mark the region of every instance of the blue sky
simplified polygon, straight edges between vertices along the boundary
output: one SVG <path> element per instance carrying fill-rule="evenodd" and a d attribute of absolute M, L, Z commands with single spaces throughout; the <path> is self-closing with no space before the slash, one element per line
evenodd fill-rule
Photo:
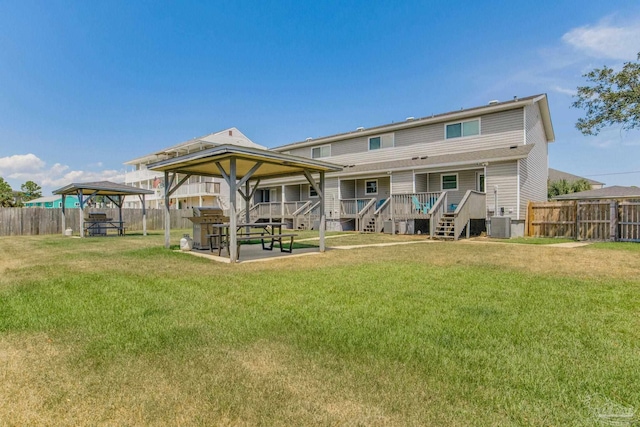
<path fill-rule="evenodd" d="M 270 147 L 350 130 L 486 104 L 490 99 L 504 100 L 547 92 L 557 141 L 550 147 L 550 166 L 614 185 L 640 185 L 640 132 L 609 128 L 596 137 L 584 137 L 573 127 L 581 111 L 570 108 L 575 87 L 584 83 L 582 73 L 605 64 L 615 67 L 634 59 L 640 48 L 640 3 L 636 1 L 473 2 L 301 1 L 166 2 L 158 1 L 0 1 L 0 173 L 16 190 L 28 179 L 42 185 L 45 194 L 71 182 L 124 179 L 125 161 L 182 141 L 235 126 L 257 143 Z"/>

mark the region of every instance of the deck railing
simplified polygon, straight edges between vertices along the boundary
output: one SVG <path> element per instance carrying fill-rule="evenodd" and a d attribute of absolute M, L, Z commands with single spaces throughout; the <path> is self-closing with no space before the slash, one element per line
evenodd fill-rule
<path fill-rule="evenodd" d="M 375 198 L 355 198 L 351 199 L 340 199 L 340 213 L 341 217 L 346 218 L 356 218 L 361 210 L 369 203 L 376 200 Z"/>
<path fill-rule="evenodd" d="M 304 206 L 308 205 L 311 202 L 307 201 L 287 201 L 283 202 L 283 212 L 285 216 L 290 217 L 291 217 Z"/>
<path fill-rule="evenodd" d="M 486 195 L 485 193 L 472 190 L 468 190 L 454 212 L 454 239 L 457 241 L 466 225 L 466 237 L 468 238 L 470 234 L 470 220 L 475 219 L 484 218 L 486 210 Z"/>
<path fill-rule="evenodd" d="M 429 212 L 440 196 L 442 192 L 423 192 L 421 193 L 397 194 L 391 195 L 391 215 L 395 220 L 418 219 L 429 219 Z"/>
<path fill-rule="evenodd" d="M 293 218 L 293 227 L 296 229 L 304 228 L 307 229 L 311 229 L 315 220 L 319 221 L 320 217 L 320 201 L 318 201 L 311 206 L 310 202 L 300 209 L 300 213 L 297 213 Z"/>

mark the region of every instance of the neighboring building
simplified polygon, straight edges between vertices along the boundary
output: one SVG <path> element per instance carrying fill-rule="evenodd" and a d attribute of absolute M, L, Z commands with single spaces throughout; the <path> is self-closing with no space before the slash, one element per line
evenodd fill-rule
<path fill-rule="evenodd" d="M 53 196 L 48 196 L 42 197 L 28 201 L 24 202 L 24 207 L 33 207 L 56 208 L 62 208 L 62 195 L 55 195 Z M 80 206 L 77 196 L 67 196 L 65 199 L 65 208 L 76 208 Z"/>
<path fill-rule="evenodd" d="M 125 184 L 145 189 L 155 190 L 155 194 L 146 197 L 147 208 L 162 208 L 164 193 L 164 175 L 147 169 L 147 165 L 158 161 L 202 150 L 224 144 L 231 144 L 264 149 L 264 147 L 254 143 L 235 127 L 190 140 L 126 162 L 124 163 L 132 168 L 125 174 Z M 184 208 L 220 205 L 226 209 L 228 204 L 228 184 L 222 179 L 199 176 L 191 176 L 186 183 L 179 187 L 175 193 L 171 195 L 171 207 L 176 208 Z M 138 199 L 125 202 L 125 208 L 139 208 L 141 203 Z M 177 177 L 178 181 L 182 177 Z"/>
<path fill-rule="evenodd" d="M 562 180 L 566 180 L 570 184 L 576 181 L 583 179 L 587 181 L 591 186 L 592 191 L 593 190 L 602 188 L 606 185 L 604 183 L 583 177 L 575 175 L 565 172 L 550 168 L 549 167 L 548 176 L 548 182 L 554 182 Z"/>
<path fill-rule="evenodd" d="M 547 200 L 548 159 L 548 144 L 555 139 L 547 99 L 544 94 L 504 102 L 492 101 L 487 105 L 396 123 L 298 142 L 274 148 L 278 152 L 322 160 L 344 166 L 344 171 L 326 174 L 326 195 L 327 229 L 396 232 L 439 232 L 448 227 L 455 230 L 455 238 L 470 228 L 484 227 L 487 219 L 495 215 L 511 217 L 511 235 L 523 235 L 527 202 Z M 317 226 L 317 195 L 303 179 L 284 178 L 261 183 L 255 194 L 250 216 L 254 220 L 278 219 L 289 222 L 297 229 Z"/>
<path fill-rule="evenodd" d="M 636 201 L 640 200 L 640 188 L 634 186 L 630 187 L 622 186 L 612 186 L 610 187 L 602 188 L 556 196 L 552 198 L 555 200 L 629 200 Z"/>

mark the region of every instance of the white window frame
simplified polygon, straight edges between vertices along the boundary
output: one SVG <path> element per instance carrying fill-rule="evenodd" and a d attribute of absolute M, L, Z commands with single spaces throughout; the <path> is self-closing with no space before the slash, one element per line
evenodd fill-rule
<path fill-rule="evenodd" d="M 444 124 L 444 140 L 453 139 L 460 139 L 465 138 L 476 137 L 482 135 L 482 130 L 481 117 L 471 119 L 454 121 L 450 122 Z M 447 138 L 447 127 L 451 125 L 460 124 L 461 126 L 461 132 L 463 128 L 463 124 L 468 122 L 472 122 L 474 121 L 478 121 L 478 134 L 465 136 L 464 134 L 459 137 L 455 137 Z"/>
<path fill-rule="evenodd" d="M 378 179 L 368 179 L 364 181 L 364 191 L 365 195 L 377 195 L 378 193 Z M 375 187 L 376 191 L 374 192 L 368 192 L 367 183 L 369 183 L 370 182 L 375 182 Z"/>
<path fill-rule="evenodd" d="M 374 151 L 387 149 L 395 147 L 395 133 L 389 133 L 385 134 L 381 134 L 368 137 L 368 151 Z M 371 140 L 376 138 L 380 138 L 380 148 L 376 148 L 372 149 L 371 146 Z M 383 138 L 385 137 L 389 137 L 390 135 L 391 141 L 391 146 L 385 147 L 383 147 Z"/>
<path fill-rule="evenodd" d="M 457 173 L 441 173 L 440 177 L 441 191 L 458 191 L 459 187 L 459 174 Z M 455 176 L 456 178 L 456 188 L 451 188 L 445 189 L 444 186 L 444 177 L 446 176 Z"/>
<path fill-rule="evenodd" d="M 320 158 L 331 157 L 331 145 L 329 144 L 330 145 L 325 145 L 314 147 L 311 148 L 311 153 L 310 155 L 312 159 Z M 321 155 L 317 157 L 315 157 L 314 158 L 313 153 L 315 149 L 319 149 Z M 328 148 L 328 154 L 326 155 L 322 155 L 322 149 L 324 148 Z"/>

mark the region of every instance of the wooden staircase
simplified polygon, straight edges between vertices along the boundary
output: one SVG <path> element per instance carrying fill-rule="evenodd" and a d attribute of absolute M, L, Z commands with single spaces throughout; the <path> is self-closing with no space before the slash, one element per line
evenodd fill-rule
<path fill-rule="evenodd" d="M 455 235 L 454 213 L 450 212 L 451 213 L 443 213 L 435 229 L 432 237 L 435 239 L 448 240 L 454 240 L 456 236 Z"/>
<path fill-rule="evenodd" d="M 363 219 L 362 231 L 366 233 L 375 233 L 376 231 L 376 219 L 373 217 L 367 219 Z"/>

